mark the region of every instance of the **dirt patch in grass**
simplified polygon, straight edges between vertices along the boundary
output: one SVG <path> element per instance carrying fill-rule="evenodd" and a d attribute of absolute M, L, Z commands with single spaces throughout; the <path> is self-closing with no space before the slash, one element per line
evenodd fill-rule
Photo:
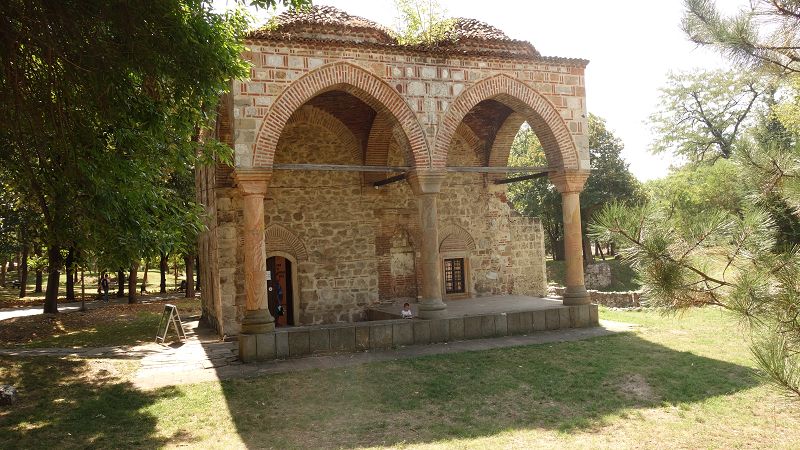
<path fill-rule="evenodd" d="M 638 400 L 648 402 L 654 402 L 659 399 L 652 387 L 641 374 L 636 373 L 634 374 L 628 374 L 621 379 L 617 387 L 620 392 L 629 397 Z"/>
<path fill-rule="evenodd" d="M 103 305 L 84 312 L 77 311 L 55 314 L 42 314 L 13 318 L 4 320 L 0 329 L 0 347 L 96 347 L 120 345 L 131 345 L 152 340 L 165 303 L 176 304 L 183 319 L 200 314 L 200 301 L 196 299 L 176 300 L 163 301 L 138 304 L 117 304 Z"/>

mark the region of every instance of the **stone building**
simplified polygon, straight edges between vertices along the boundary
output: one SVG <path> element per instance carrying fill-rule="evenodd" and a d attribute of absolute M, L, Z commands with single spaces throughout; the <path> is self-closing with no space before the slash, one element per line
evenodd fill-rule
<path fill-rule="evenodd" d="M 475 20 L 457 19 L 449 38 L 431 47 L 402 46 L 381 26 L 330 7 L 316 6 L 307 11 L 283 13 L 270 26 L 250 33 L 244 56 L 252 66 L 248 81 L 233 81 L 231 94 L 222 99 L 216 135 L 236 150 L 234 168 L 220 164 L 197 171 L 198 196 L 208 210 L 208 230 L 200 237 L 204 317 L 223 335 L 257 335 L 271 332 L 275 326 L 323 324 L 364 320 L 368 306 L 404 298 L 415 304 L 420 318 L 442 317 L 448 302 L 464 298 L 507 294 L 544 296 L 546 289 L 542 227 L 538 220 L 516 214 L 505 199 L 508 178 L 537 173 L 548 176 L 564 197 L 568 283 L 564 304 L 588 304 L 581 263 L 579 195 L 588 174 L 589 164 L 584 79 L 585 60 L 542 56 L 530 43 L 511 39 L 500 30 Z M 512 140 L 526 121 L 544 145 L 548 167 L 515 169 L 507 168 Z M 274 320 L 278 302 L 285 313 Z"/>

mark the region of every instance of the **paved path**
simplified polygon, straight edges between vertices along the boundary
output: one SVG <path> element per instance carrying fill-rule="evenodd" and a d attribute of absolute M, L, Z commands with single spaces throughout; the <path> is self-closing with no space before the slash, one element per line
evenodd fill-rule
<path fill-rule="evenodd" d="M 40 304 L 36 306 L 24 307 L 4 308 L 0 309 L 0 321 L 12 318 L 41 314 L 43 313 L 43 306 Z M 170 299 L 176 299 L 185 298 L 183 293 L 178 292 L 176 293 L 156 294 L 139 296 L 140 303 L 145 303 Z M 72 302 L 68 303 L 58 303 L 59 312 L 68 312 L 80 310 L 81 302 Z M 92 309 L 99 308 L 107 304 L 103 302 L 95 300 L 90 300 L 85 302 L 87 309 Z M 112 298 L 108 301 L 113 304 L 127 304 L 127 297 L 121 298 Z"/>

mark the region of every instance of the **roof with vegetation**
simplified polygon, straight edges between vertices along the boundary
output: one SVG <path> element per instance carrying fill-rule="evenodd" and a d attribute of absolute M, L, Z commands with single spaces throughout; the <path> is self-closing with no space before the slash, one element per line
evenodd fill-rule
<path fill-rule="evenodd" d="M 344 42 L 356 46 L 380 46 L 422 52 L 477 55 L 545 60 L 582 65 L 586 65 L 588 61 L 579 59 L 552 57 L 543 57 L 528 41 L 510 39 L 502 30 L 478 20 L 466 18 L 452 18 L 452 29 L 445 33 L 443 38 L 431 44 L 405 45 L 399 43 L 395 33 L 382 25 L 361 17 L 355 16 L 331 6 L 316 5 L 306 8 L 289 10 L 273 18 L 264 26 L 251 32 L 248 39 L 291 41 L 306 41 L 338 43 Z"/>

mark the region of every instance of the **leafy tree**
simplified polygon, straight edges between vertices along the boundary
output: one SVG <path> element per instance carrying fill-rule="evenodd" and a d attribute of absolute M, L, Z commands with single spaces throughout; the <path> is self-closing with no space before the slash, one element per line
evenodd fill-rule
<path fill-rule="evenodd" d="M 395 27 L 395 34 L 400 43 L 406 45 L 418 45 L 433 46 L 440 42 L 449 39 L 455 23 L 455 19 L 447 18 L 445 9 L 435 0 L 395 0 L 395 4 L 398 14 Z"/>
<path fill-rule="evenodd" d="M 589 120 L 589 146 L 592 171 L 581 195 L 581 210 L 584 226 L 589 218 L 601 207 L 612 199 L 619 199 L 632 202 L 643 201 L 643 193 L 639 183 L 630 172 L 627 163 L 622 159 L 621 152 L 624 147 L 621 141 L 608 130 L 605 120 L 590 113 Z M 563 259 L 563 219 L 561 207 L 561 195 L 547 179 L 535 179 L 515 183 L 509 186 L 509 195 L 512 203 L 516 209 L 526 215 L 539 217 L 549 241 L 548 246 L 555 259 Z M 546 166 L 547 162 L 541 145 L 532 130 L 526 124 L 517 135 L 512 146 L 509 162 L 510 166 Z M 588 243 L 584 241 L 584 255 L 586 259 L 592 258 Z"/>
<path fill-rule="evenodd" d="M 728 57 L 734 62 L 746 66 L 788 73 L 800 73 L 800 3 L 796 0 L 751 0 L 749 8 L 731 17 L 725 17 L 718 11 L 714 0 L 685 0 L 686 10 L 682 23 L 682 28 L 691 40 L 700 45 L 712 46 Z"/>
<path fill-rule="evenodd" d="M 543 225 L 543 229 L 547 237 L 546 244 L 547 250 L 558 260 L 564 260 L 563 233 L 563 222 L 561 204 L 561 196 L 552 184 L 544 178 L 516 182 L 509 185 L 508 190 L 509 198 L 514 208 L 525 216 L 538 217 Z M 547 162 L 543 149 L 537 137 L 527 124 L 524 124 L 519 133 L 515 136 L 509 158 L 509 166 L 546 166 Z"/>
<path fill-rule="evenodd" d="M 739 168 L 734 161 L 727 159 L 721 159 L 711 165 L 689 165 L 675 169 L 670 174 L 664 178 L 649 181 L 644 186 L 650 201 L 658 205 L 681 222 L 688 222 L 704 212 L 711 210 L 719 210 L 734 214 L 741 210 L 745 201 L 746 191 L 739 179 Z"/>
<path fill-rule="evenodd" d="M 227 88 L 229 79 L 246 76 L 247 65 L 240 57 L 243 47 L 238 38 L 246 31 L 247 23 L 241 12 L 214 14 L 208 2 L 197 0 L 176 0 L 151 3 L 69 0 L 58 2 L 11 0 L 0 5 L 0 28 L 5 45 L 0 50 L 0 104 L 9 118 L 0 125 L 0 162 L 3 179 L 37 212 L 48 252 L 49 268 L 45 312 L 57 312 L 58 275 L 64 263 L 61 250 L 72 246 L 82 249 L 100 248 L 105 261 L 124 268 L 141 256 L 133 249 L 147 247 L 159 225 L 150 218 L 172 214 L 184 219 L 195 212 L 177 208 L 166 193 L 164 168 L 194 165 L 199 153 L 213 154 L 226 151 L 222 145 L 209 140 L 202 145 L 191 137 L 206 125 L 217 100 Z M 275 2 L 255 2 L 268 6 Z"/>
<path fill-rule="evenodd" d="M 656 138 L 652 148 L 655 153 L 668 152 L 686 158 L 689 162 L 714 161 L 720 158 L 728 158 L 734 153 L 734 148 L 765 89 L 763 78 L 749 74 L 740 74 L 732 72 L 715 71 L 671 74 L 667 86 L 661 89 L 660 103 L 662 108 L 649 118 Z"/>
<path fill-rule="evenodd" d="M 672 311 L 693 306 L 714 305 L 733 311 L 749 323 L 753 334 L 752 351 L 765 377 L 795 395 L 800 396 L 800 296 L 800 251 L 797 234 L 793 234 L 800 210 L 800 137 L 793 126 L 800 121 L 792 104 L 796 97 L 774 103 L 770 94 L 766 103 L 770 108 L 740 141 L 732 158 L 735 169 L 734 179 L 744 192 L 739 210 L 734 212 L 720 208 L 685 214 L 690 220 L 682 220 L 662 204 L 654 203 L 638 207 L 628 207 L 617 204 L 608 205 L 597 217 L 592 229 L 595 236 L 616 240 L 644 283 L 646 300 L 652 305 Z M 687 12 L 683 26 L 693 41 L 715 47 L 745 67 L 781 74 L 784 82 L 797 86 L 800 69 L 798 65 L 798 27 L 800 23 L 800 4 L 795 1 L 754 1 L 750 10 L 731 18 L 721 17 L 711 1 L 687 0 Z"/>

